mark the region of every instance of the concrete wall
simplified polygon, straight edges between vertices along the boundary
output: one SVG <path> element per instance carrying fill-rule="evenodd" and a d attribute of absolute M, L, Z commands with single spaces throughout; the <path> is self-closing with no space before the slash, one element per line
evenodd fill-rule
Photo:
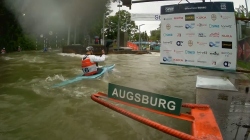
<path fill-rule="evenodd" d="M 80 45 L 70 45 L 62 47 L 62 53 L 70 53 L 81 54 L 85 54 L 86 52 L 86 46 Z M 102 45 L 98 45 L 94 44 L 92 45 L 88 45 L 94 47 L 94 54 L 97 55 L 101 55 L 102 53 L 102 49 L 104 49 L 106 48 Z"/>
<path fill-rule="evenodd" d="M 233 140 L 236 134 L 237 128 L 236 124 L 232 125 L 234 123 L 239 123 L 242 116 L 241 124 L 249 124 L 250 118 L 250 93 L 246 92 L 246 88 L 250 86 L 250 81 L 242 80 L 236 79 L 238 80 L 235 80 L 234 84 L 238 91 L 219 90 L 211 89 L 200 88 L 196 88 L 196 103 L 199 104 L 206 104 L 210 105 L 211 109 L 212 109 L 223 136 L 223 139 L 228 140 Z M 236 140 L 242 140 L 245 138 L 243 138 L 247 130 L 248 129 L 244 128 L 240 127 L 238 133 Z"/>

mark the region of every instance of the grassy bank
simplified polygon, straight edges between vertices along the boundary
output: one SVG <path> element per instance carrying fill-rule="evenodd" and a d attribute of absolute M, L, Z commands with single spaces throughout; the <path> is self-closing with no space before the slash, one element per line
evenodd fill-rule
<path fill-rule="evenodd" d="M 238 60 L 237 63 L 237 69 L 244 70 L 250 70 L 250 62 L 246 62 L 241 60 Z M 248 73 L 244 73 L 244 75 L 248 77 L 250 80 L 250 74 Z"/>
<path fill-rule="evenodd" d="M 250 70 L 250 62 L 245 62 L 241 60 L 238 60 L 237 63 L 237 67 L 238 67 L 245 70 Z"/>

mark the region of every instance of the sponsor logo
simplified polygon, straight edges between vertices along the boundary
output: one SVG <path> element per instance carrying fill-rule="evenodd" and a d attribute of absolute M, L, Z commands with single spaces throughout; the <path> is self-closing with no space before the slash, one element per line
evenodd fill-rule
<path fill-rule="evenodd" d="M 166 24 L 166 28 L 167 30 L 171 29 L 171 25 L 170 24 Z"/>
<path fill-rule="evenodd" d="M 163 41 L 163 44 L 172 44 L 172 41 L 167 42 Z"/>
<path fill-rule="evenodd" d="M 193 29 L 195 25 L 195 23 L 190 23 L 192 24 L 185 24 L 185 28 L 188 29 Z"/>
<path fill-rule="evenodd" d="M 218 52 L 214 51 L 215 52 L 210 52 L 210 55 L 218 56 L 220 54 Z"/>
<path fill-rule="evenodd" d="M 225 16 L 221 15 L 220 17 L 223 19 L 228 19 L 232 17 L 228 16 Z"/>
<path fill-rule="evenodd" d="M 165 7 L 165 12 L 173 12 L 174 11 L 174 7 Z"/>
<path fill-rule="evenodd" d="M 183 52 L 183 51 L 174 50 L 175 53 L 179 54 Z"/>
<path fill-rule="evenodd" d="M 191 54 L 191 55 L 195 54 L 195 51 L 186 50 L 185 53 L 187 54 Z"/>
<path fill-rule="evenodd" d="M 199 55 L 206 55 L 207 53 L 207 51 L 197 51 L 196 53 Z"/>
<path fill-rule="evenodd" d="M 212 33 L 208 36 L 213 37 L 219 37 L 219 32 L 215 33 Z"/>
<path fill-rule="evenodd" d="M 221 52 L 222 55 L 225 55 L 225 57 L 230 57 L 228 56 L 232 55 L 232 52 Z"/>
<path fill-rule="evenodd" d="M 223 64 L 225 68 L 226 67 L 230 67 L 231 63 L 232 62 L 226 61 L 225 60 Z"/>
<path fill-rule="evenodd" d="M 226 10 L 227 9 L 226 4 L 227 3 L 221 3 L 220 8 L 221 6 L 221 10 Z"/>
<path fill-rule="evenodd" d="M 212 14 L 211 17 L 211 18 L 214 22 L 217 18 L 216 14 Z"/>
<path fill-rule="evenodd" d="M 206 19 L 206 16 L 198 16 L 195 18 L 200 19 Z"/>
<path fill-rule="evenodd" d="M 206 24 L 198 23 L 197 26 L 199 27 L 203 27 L 208 25 Z"/>
<path fill-rule="evenodd" d="M 206 9 L 206 6 L 200 6 L 202 7 L 198 7 L 198 9 Z"/>
<path fill-rule="evenodd" d="M 205 33 L 200 33 L 199 32 L 198 37 L 206 37 Z"/>
<path fill-rule="evenodd" d="M 202 45 L 203 46 L 207 44 L 206 42 L 197 42 L 198 45 Z"/>
<path fill-rule="evenodd" d="M 182 17 L 174 17 L 175 20 L 182 19 L 184 18 Z"/>
<path fill-rule="evenodd" d="M 177 41 L 176 44 L 178 46 L 182 46 L 183 41 Z"/>
<path fill-rule="evenodd" d="M 173 61 L 179 62 L 183 62 L 183 59 L 173 59 Z"/>
<path fill-rule="evenodd" d="M 193 41 L 191 40 L 188 41 L 188 45 L 189 47 L 193 46 Z"/>
<path fill-rule="evenodd" d="M 233 37 L 231 36 L 233 35 L 222 35 L 222 37 L 229 38 Z"/>
<path fill-rule="evenodd" d="M 188 14 L 190 15 L 185 15 L 185 21 L 195 21 L 195 15 L 193 14 Z"/>
<path fill-rule="evenodd" d="M 187 36 L 194 36 L 196 34 L 194 33 L 186 33 Z"/>
<path fill-rule="evenodd" d="M 178 25 L 174 26 L 174 27 L 178 28 L 182 28 L 184 26 Z"/>
<path fill-rule="evenodd" d="M 198 9 L 206 9 L 206 6 L 193 7 L 187 6 L 186 5 L 185 10 Z"/>
<path fill-rule="evenodd" d="M 201 61 L 199 60 L 196 62 L 201 63 L 208 63 L 205 61 Z"/>
<path fill-rule="evenodd" d="M 221 25 L 222 28 L 232 28 L 232 25 Z"/>
<path fill-rule="evenodd" d="M 171 52 L 173 50 L 163 50 L 166 52 Z"/>
<path fill-rule="evenodd" d="M 177 33 L 177 37 L 181 37 L 181 33 Z"/>
<path fill-rule="evenodd" d="M 232 42 L 228 41 L 222 41 L 222 48 L 225 49 L 232 49 Z"/>
<path fill-rule="evenodd" d="M 172 57 L 168 56 L 170 57 L 163 57 L 163 61 L 166 62 L 171 62 L 172 61 Z"/>
<path fill-rule="evenodd" d="M 220 26 L 219 25 L 209 24 L 209 28 L 219 28 Z"/>
<path fill-rule="evenodd" d="M 185 59 L 185 62 L 196 62 L 193 60 L 189 60 Z"/>
<path fill-rule="evenodd" d="M 212 61 L 212 65 L 216 65 L 216 61 Z"/>
<path fill-rule="evenodd" d="M 162 20 L 172 20 L 172 18 L 165 18 Z"/>
<path fill-rule="evenodd" d="M 209 42 L 209 47 L 219 47 L 220 43 L 219 41 L 214 41 L 216 42 Z"/>
<path fill-rule="evenodd" d="M 173 36 L 172 32 L 171 34 L 165 33 L 163 35 L 164 37 L 169 36 Z"/>

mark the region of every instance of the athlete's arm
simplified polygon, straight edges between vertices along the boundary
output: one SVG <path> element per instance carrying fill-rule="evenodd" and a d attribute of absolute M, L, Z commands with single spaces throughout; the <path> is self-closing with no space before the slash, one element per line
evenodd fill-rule
<path fill-rule="evenodd" d="M 105 54 L 104 54 L 100 57 L 101 56 L 97 56 L 93 55 L 89 56 L 91 61 L 94 62 L 100 62 L 105 61 Z"/>
<path fill-rule="evenodd" d="M 90 55 L 89 57 L 92 62 L 100 62 L 105 61 L 105 52 L 106 51 L 102 50 L 102 55 L 100 56 Z"/>

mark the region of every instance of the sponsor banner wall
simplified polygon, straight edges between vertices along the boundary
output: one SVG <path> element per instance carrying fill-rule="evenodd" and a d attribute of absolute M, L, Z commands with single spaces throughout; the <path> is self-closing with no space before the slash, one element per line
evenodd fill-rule
<path fill-rule="evenodd" d="M 210 68 L 217 69 L 232 70 L 236 70 L 237 48 L 235 15 L 234 14 L 234 6 L 232 2 L 207 2 L 203 3 L 193 3 L 174 5 L 161 6 L 161 51 L 160 49 L 161 58 L 160 62 L 163 64 L 172 64 L 187 65 Z"/>

